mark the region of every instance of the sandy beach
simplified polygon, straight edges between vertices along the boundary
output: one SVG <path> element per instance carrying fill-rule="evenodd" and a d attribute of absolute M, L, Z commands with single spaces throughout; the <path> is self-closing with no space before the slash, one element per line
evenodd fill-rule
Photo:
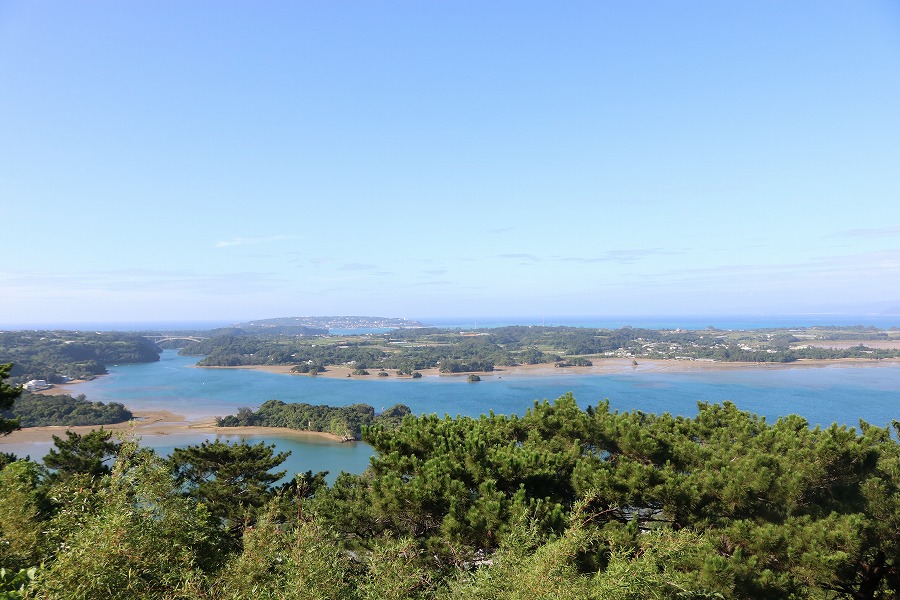
<path fill-rule="evenodd" d="M 770 369 L 883 366 L 900 364 L 900 359 L 803 359 L 788 363 L 725 362 L 697 359 L 693 360 L 669 359 L 637 359 L 636 366 L 630 358 L 602 358 L 592 359 L 593 367 L 557 367 L 552 364 L 519 365 L 511 367 L 496 367 L 492 372 L 476 372 L 484 382 L 495 378 L 504 378 L 548 376 L 595 375 L 613 374 L 629 372 L 695 372 L 729 370 Z M 400 376 L 388 369 L 389 377 L 379 377 L 377 369 L 371 369 L 366 376 L 352 375 L 353 368 L 348 366 L 329 366 L 326 371 L 318 373 L 315 377 L 340 378 L 369 381 L 384 381 L 392 379 L 416 380 L 409 376 Z M 285 365 L 270 366 L 212 367 L 202 368 L 225 368 L 250 369 L 302 377 L 311 377 L 302 373 L 291 373 L 291 366 Z M 423 377 L 467 377 L 470 373 L 442 373 L 436 368 L 419 370 Z"/>
<path fill-rule="evenodd" d="M 197 433 L 239 435 L 269 434 L 273 433 L 299 439 L 315 437 L 327 439 L 340 444 L 342 437 L 330 433 L 303 431 L 286 428 L 252 427 L 217 427 L 213 418 L 200 421 L 187 421 L 184 416 L 165 411 L 134 411 L 135 418 L 128 422 L 102 426 L 107 430 L 121 433 L 136 437 L 170 435 L 182 433 Z M 24 428 L 0 438 L 0 452 L 5 443 L 13 444 L 51 441 L 53 436 L 62 436 L 68 430 L 81 434 L 85 434 L 101 426 L 46 426 L 38 427 Z"/>
<path fill-rule="evenodd" d="M 53 384 L 50 388 L 33 392 L 33 393 L 43 395 L 67 395 L 76 396 L 82 393 L 79 389 L 78 384 L 82 383 L 87 380 L 73 380 L 63 384 Z"/>

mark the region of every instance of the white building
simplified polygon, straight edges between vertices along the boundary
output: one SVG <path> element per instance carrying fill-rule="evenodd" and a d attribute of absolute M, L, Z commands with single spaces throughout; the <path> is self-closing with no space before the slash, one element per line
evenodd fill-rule
<path fill-rule="evenodd" d="M 46 380 L 31 380 L 23 385 L 25 390 L 30 391 L 38 391 L 48 389 L 52 387 Z"/>

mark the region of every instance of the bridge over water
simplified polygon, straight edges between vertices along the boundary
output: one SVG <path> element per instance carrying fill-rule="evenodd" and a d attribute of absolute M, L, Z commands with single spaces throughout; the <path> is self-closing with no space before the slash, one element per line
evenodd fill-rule
<path fill-rule="evenodd" d="M 195 342 L 200 342 L 211 338 L 208 337 L 196 336 L 166 335 L 148 335 L 143 337 L 152 341 L 155 343 L 172 341 L 181 340 Z"/>

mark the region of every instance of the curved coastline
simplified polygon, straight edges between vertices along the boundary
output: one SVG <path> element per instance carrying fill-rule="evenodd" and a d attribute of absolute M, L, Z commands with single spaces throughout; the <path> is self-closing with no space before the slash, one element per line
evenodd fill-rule
<path fill-rule="evenodd" d="M 657 359 L 638 359 L 636 366 L 629 357 L 593 359 L 594 365 L 590 367 L 556 367 L 551 364 L 521 365 L 513 367 L 499 367 L 491 372 L 478 373 L 483 382 L 502 379 L 566 376 L 589 376 L 631 373 L 697 373 L 730 370 L 769 370 L 862 367 L 898 367 L 900 359 L 803 359 L 789 363 L 722 362 L 705 360 Z M 148 436 L 161 436 L 193 433 L 215 435 L 251 435 L 270 434 L 302 440 L 315 439 L 320 442 L 342 443 L 342 437 L 333 434 L 282 428 L 256 427 L 216 427 L 213 415 L 204 415 L 197 419 L 152 407 L 148 409 L 134 411 L 135 419 L 128 422 L 102 426 L 106 429 L 135 437 Z M 10 444 L 51 441 L 53 435 L 61 435 L 68 429 L 82 434 L 101 427 L 97 426 L 50 426 L 25 428 L 0 438 L 0 452 L 4 444 Z M 416 380 L 409 376 L 398 376 L 391 372 L 391 377 L 363 376 L 352 375 L 350 366 L 332 366 L 315 377 L 348 379 L 362 381 Z M 261 365 L 232 367 L 197 367 L 213 369 L 247 369 L 287 375 L 308 377 L 310 375 L 290 372 L 291 365 Z M 38 393 L 78 395 L 79 381 L 58 385 Z M 433 368 L 420 370 L 424 378 L 438 377 L 452 379 L 466 378 L 468 373 L 444 374 Z"/>

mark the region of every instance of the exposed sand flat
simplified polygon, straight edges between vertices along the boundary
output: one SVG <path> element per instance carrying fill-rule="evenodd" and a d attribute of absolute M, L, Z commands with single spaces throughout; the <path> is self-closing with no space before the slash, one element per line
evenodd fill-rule
<path fill-rule="evenodd" d="M 637 365 L 633 364 L 632 359 L 620 358 L 594 358 L 592 367 L 556 367 L 551 364 L 519 365 L 512 367 L 497 367 L 491 372 L 477 372 L 481 379 L 548 376 L 594 375 L 652 371 L 669 372 L 691 372 L 760 369 L 788 369 L 793 368 L 883 366 L 900 364 L 900 359 L 803 359 L 788 363 L 724 362 L 698 359 L 694 360 L 668 359 L 637 359 Z M 370 375 L 365 376 L 351 375 L 353 368 L 345 366 L 331 366 L 315 377 L 342 378 L 370 381 L 401 379 L 416 380 L 408 376 L 397 376 L 393 371 L 389 371 L 389 377 L 377 377 L 377 369 L 369 370 Z M 291 366 L 248 366 L 244 367 L 209 367 L 214 368 L 241 368 L 306 377 L 311 375 L 290 372 Z M 468 373 L 445 374 L 434 368 L 419 370 L 423 377 L 467 377 Z"/>
<path fill-rule="evenodd" d="M 129 422 L 102 426 L 106 430 L 126 433 L 139 437 L 148 435 L 155 436 L 183 433 L 198 433 L 238 435 L 269 434 L 275 433 L 282 436 L 288 436 L 300 439 L 313 437 L 324 438 L 338 442 L 342 441 L 341 437 L 330 433 L 303 431 L 286 428 L 252 427 L 216 427 L 213 417 L 199 421 L 187 421 L 184 416 L 165 411 L 134 411 L 135 419 Z M 83 435 L 101 426 L 48 426 L 40 427 L 24 428 L 0 438 L 0 452 L 4 443 L 24 443 L 50 441 L 54 435 L 62 437 L 67 429 Z"/>
<path fill-rule="evenodd" d="M 78 384 L 83 382 L 86 380 L 74 380 L 64 384 L 52 384 L 52 387 L 44 390 L 36 391 L 32 393 L 43 395 L 67 395 L 76 396 L 81 393 L 78 389 Z"/>

